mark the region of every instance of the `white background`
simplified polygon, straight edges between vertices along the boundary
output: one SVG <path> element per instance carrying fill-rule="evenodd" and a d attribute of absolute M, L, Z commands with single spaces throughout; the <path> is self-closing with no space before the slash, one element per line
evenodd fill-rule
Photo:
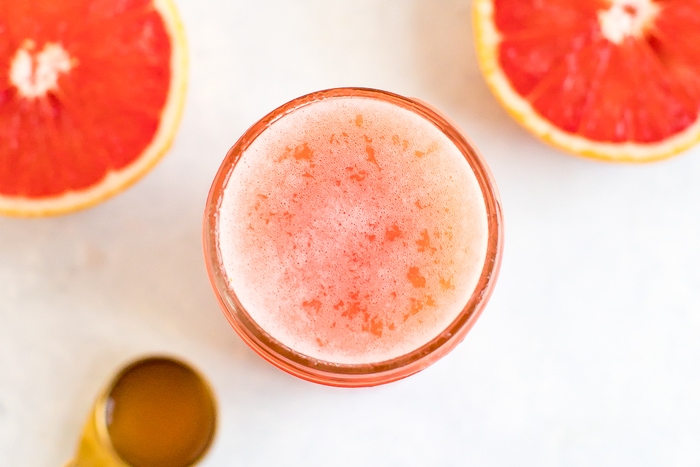
<path fill-rule="evenodd" d="M 605 164 L 569 156 L 538 142 L 509 118 L 489 92 L 476 67 L 468 0 L 178 0 L 191 51 L 190 86 L 184 120 L 171 153 L 147 176 L 130 190 L 92 209 L 63 217 L 34 220 L 0 218 L 0 467 L 58 466 L 70 458 L 95 395 L 121 363 L 147 352 L 171 352 L 193 362 L 211 379 L 220 403 L 220 431 L 204 466 L 399 466 L 700 465 L 700 146 L 668 162 L 638 166 Z M 351 390 L 327 388 L 293 378 L 264 362 L 238 339 L 221 314 L 205 274 L 201 251 L 200 220 L 209 185 L 226 151 L 251 124 L 277 106 L 304 93 L 336 86 L 373 86 L 426 100 L 456 120 L 480 147 L 500 186 L 506 221 L 506 247 L 501 276 L 489 306 L 464 342 L 439 363 L 409 379 L 378 388 Z"/>

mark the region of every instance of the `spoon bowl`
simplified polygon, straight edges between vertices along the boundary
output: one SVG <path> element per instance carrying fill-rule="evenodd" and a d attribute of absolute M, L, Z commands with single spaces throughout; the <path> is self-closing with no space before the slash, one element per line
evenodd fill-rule
<path fill-rule="evenodd" d="M 175 358 L 164 356 L 149 356 L 132 362 L 119 371 L 98 397 L 85 425 L 76 456 L 65 467 L 189 467 L 194 465 L 205 455 L 213 440 L 216 428 L 216 402 L 210 386 L 202 376 L 189 365 Z"/>

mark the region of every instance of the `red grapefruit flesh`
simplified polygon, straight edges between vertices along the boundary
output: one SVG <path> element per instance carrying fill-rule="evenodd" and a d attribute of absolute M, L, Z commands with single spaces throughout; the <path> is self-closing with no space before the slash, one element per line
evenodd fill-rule
<path fill-rule="evenodd" d="M 615 161 L 650 161 L 675 154 L 700 141 L 700 0 L 474 0 L 475 30 L 479 61 L 487 81 L 498 98 L 517 120 L 542 139 L 574 153 Z"/>
<path fill-rule="evenodd" d="M 186 65 L 186 50 L 181 25 L 170 0 L 23 0 L 3 3 L 0 12 L 0 212 L 13 215 L 48 215 L 71 211 L 92 205 L 124 189 L 146 173 L 169 148 L 179 121 L 184 101 Z"/>

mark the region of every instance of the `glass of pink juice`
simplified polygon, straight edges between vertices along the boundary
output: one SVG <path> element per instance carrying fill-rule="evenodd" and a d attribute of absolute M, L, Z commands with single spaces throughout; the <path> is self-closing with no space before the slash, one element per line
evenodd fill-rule
<path fill-rule="evenodd" d="M 296 99 L 276 109 L 252 126 L 228 152 L 211 187 L 204 217 L 204 254 L 212 285 L 227 319 L 241 338 L 264 359 L 292 375 L 321 384 L 349 387 L 378 385 L 407 377 L 435 362 L 462 341 L 484 307 L 494 287 L 502 255 L 503 235 L 501 206 L 494 180 L 478 151 L 444 116 L 419 101 L 378 90 L 355 88 L 338 88 L 313 93 Z"/>

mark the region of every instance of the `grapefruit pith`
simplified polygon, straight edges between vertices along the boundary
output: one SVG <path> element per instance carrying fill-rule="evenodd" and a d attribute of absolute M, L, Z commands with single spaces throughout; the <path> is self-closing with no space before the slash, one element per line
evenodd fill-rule
<path fill-rule="evenodd" d="M 513 117 L 538 137 L 569 152 L 606 160 L 643 162 L 664 158 L 681 152 L 700 140 L 700 0 L 474 0 L 474 22 L 477 52 L 482 71 L 491 89 Z"/>
<path fill-rule="evenodd" d="M 166 152 L 172 141 L 183 109 L 186 81 L 187 57 L 182 26 L 171 0 L 24 0 L 0 3 L 0 213 L 24 216 L 52 215 L 87 207 L 123 190 L 147 172 Z"/>

